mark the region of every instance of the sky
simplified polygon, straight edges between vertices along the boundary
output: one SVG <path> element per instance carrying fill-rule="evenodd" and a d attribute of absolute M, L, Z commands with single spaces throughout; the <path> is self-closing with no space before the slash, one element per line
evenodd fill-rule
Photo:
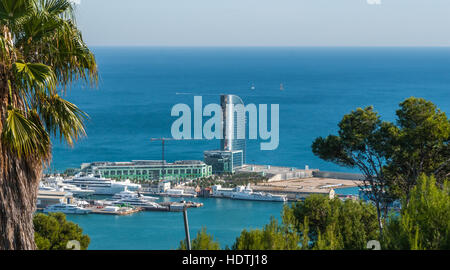
<path fill-rule="evenodd" d="M 77 21 L 86 42 L 91 46 L 450 46 L 450 0 L 72 0 L 78 3 L 76 7 Z"/>

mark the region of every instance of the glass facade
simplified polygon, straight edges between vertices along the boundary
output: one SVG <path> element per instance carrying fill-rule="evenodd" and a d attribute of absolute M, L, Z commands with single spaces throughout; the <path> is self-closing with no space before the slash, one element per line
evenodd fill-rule
<path fill-rule="evenodd" d="M 218 150 L 214 151 L 204 151 L 204 162 L 212 167 L 212 173 L 216 174 L 227 173 L 235 173 L 235 168 L 242 167 L 243 163 L 242 164 L 243 159 L 242 157 L 243 153 L 242 150 L 236 151 L 225 151 Z"/>
<path fill-rule="evenodd" d="M 234 106 L 239 105 L 245 106 L 241 98 L 235 95 L 221 95 L 220 99 L 223 115 L 223 139 L 221 139 L 221 151 L 242 151 L 242 162 L 238 160 L 236 164 L 240 163 L 245 164 L 246 152 L 246 141 L 245 137 L 246 123 L 246 119 L 245 110 L 239 113 Z M 237 155 L 236 158 L 240 158 Z"/>

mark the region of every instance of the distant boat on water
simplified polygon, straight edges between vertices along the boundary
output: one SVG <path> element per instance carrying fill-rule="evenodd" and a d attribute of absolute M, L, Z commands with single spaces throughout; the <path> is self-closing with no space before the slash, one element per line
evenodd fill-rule
<path fill-rule="evenodd" d="M 255 90 L 256 88 L 254 84 L 252 84 L 250 88 L 251 90 Z"/>
<path fill-rule="evenodd" d="M 283 83 L 280 83 L 280 90 L 283 91 L 284 91 L 284 88 Z"/>

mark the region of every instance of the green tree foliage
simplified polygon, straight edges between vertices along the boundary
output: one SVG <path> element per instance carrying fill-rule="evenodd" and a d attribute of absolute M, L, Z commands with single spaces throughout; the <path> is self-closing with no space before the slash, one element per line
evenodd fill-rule
<path fill-rule="evenodd" d="M 295 218 L 294 224 L 296 224 L 297 232 L 303 236 L 307 226 L 308 237 L 311 241 L 310 246 L 315 249 L 323 249 L 327 246 L 327 249 L 364 249 L 367 241 L 371 240 L 378 239 L 378 228 L 376 211 L 374 205 L 360 201 L 345 200 L 344 202 L 339 199 L 329 199 L 328 197 L 319 195 L 311 195 L 303 201 L 295 203 L 291 206 L 292 212 Z"/>
<path fill-rule="evenodd" d="M 368 189 L 367 195 L 376 205 L 380 232 L 382 232 L 384 219 L 387 215 L 387 206 L 393 199 L 404 197 L 409 198 L 409 193 L 416 183 L 419 176 L 423 173 L 435 175 L 440 183 L 450 178 L 450 122 L 443 111 L 442 112 L 432 103 L 423 99 L 411 97 L 402 102 L 398 111 L 396 124 L 381 121 L 379 115 L 373 111 L 373 107 L 368 107 L 364 109 L 359 108 L 344 116 L 339 125 L 338 135 L 330 135 L 325 138 L 319 137 L 312 143 L 312 150 L 314 154 L 323 159 L 344 166 L 359 169 L 365 176 L 364 186 Z"/>
<path fill-rule="evenodd" d="M 344 202 L 338 199 L 329 199 L 328 197 L 319 195 L 312 195 L 304 201 L 284 207 L 282 214 L 282 223 L 278 224 L 277 220 L 272 218 L 269 224 L 262 229 L 250 230 L 251 231 L 243 230 L 240 235 L 236 240 L 232 248 L 240 250 L 272 250 L 319 249 L 365 249 L 367 241 L 377 239 L 379 234 L 378 229 L 376 210 L 373 205 L 360 201 L 354 201 L 348 200 Z"/>
<path fill-rule="evenodd" d="M 84 231 L 76 224 L 66 220 L 66 216 L 62 213 L 51 213 L 47 215 L 39 213 L 34 216 L 33 222 L 35 230 L 35 242 L 39 250 L 65 250 L 67 245 L 68 241 L 75 240 L 79 242 L 82 250 L 87 249 L 90 242 L 90 238 L 82 233 Z"/>
<path fill-rule="evenodd" d="M 392 155 L 388 164 L 387 168 L 390 190 L 399 198 L 405 196 L 408 200 L 409 193 L 416 183 L 419 177 L 423 172 L 427 175 L 434 175 L 439 183 L 449 179 L 450 173 L 450 122 L 445 113 L 440 111 L 432 102 L 419 98 L 410 97 L 400 104 L 400 108 L 396 113 L 398 130 L 392 140 Z"/>
<path fill-rule="evenodd" d="M 359 108 L 344 116 L 339 125 L 338 135 L 330 135 L 325 138 L 320 137 L 315 140 L 312 145 L 312 149 L 313 153 L 322 159 L 347 167 L 354 168 L 358 168 L 364 176 L 364 186 L 368 197 L 375 203 L 380 233 L 382 232 L 383 222 L 382 213 L 386 212 L 388 201 L 387 196 L 387 183 L 384 172 L 384 165 L 388 162 L 391 149 L 388 147 L 391 143 L 392 133 L 395 133 L 395 127 L 390 123 L 381 121 L 379 116 L 371 106 L 363 109 Z"/>
<path fill-rule="evenodd" d="M 243 230 L 232 246 L 232 250 L 364 250 L 369 240 L 379 240 L 383 245 L 383 249 L 450 249 L 450 186 L 448 181 L 437 185 L 435 178 L 422 176 L 418 184 L 411 191 L 409 202 L 406 205 L 406 199 L 401 200 L 404 206 L 399 215 L 394 213 L 387 220 L 385 231 L 382 240 L 379 235 L 376 209 L 372 204 L 360 201 L 333 199 L 319 195 L 312 195 L 302 201 L 283 208 L 281 225 L 273 216 L 269 223 L 261 229 Z M 193 249 L 211 249 L 212 236 L 206 234 L 206 230 L 202 230 L 193 242 Z M 185 242 L 180 242 L 180 249 L 185 249 Z"/>
<path fill-rule="evenodd" d="M 196 236 L 191 242 L 191 249 L 194 250 L 220 250 L 220 246 L 218 242 L 214 241 L 213 236 L 207 233 L 207 231 L 205 227 L 204 227 L 199 231 L 198 231 Z M 179 250 L 187 250 L 186 243 L 186 241 L 180 241 Z"/>
<path fill-rule="evenodd" d="M 388 224 L 384 241 L 385 248 L 390 249 L 450 249 L 450 186 L 448 181 L 444 181 L 442 188 L 437 186 L 435 178 L 422 175 L 419 179 L 418 183 L 411 191 L 409 200 L 406 204 L 406 198 L 403 199 L 403 207 L 399 216 L 392 216 Z"/>
<path fill-rule="evenodd" d="M 312 249 L 317 250 L 340 250 L 344 249 L 343 238 L 342 234 L 337 230 L 336 229 L 336 224 L 332 224 L 326 227 L 324 234 L 319 231 L 317 238 L 317 240 L 313 245 Z M 354 248 L 352 249 L 356 249 L 358 248 Z"/>
<path fill-rule="evenodd" d="M 36 155 L 44 160 L 50 157 L 50 144 L 49 135 L 59 137 L 70 145 L 85 134 L 84 125 L 87 115 L 75 105 L 63 99 L 60 95 L 65 91 L 57 88 L 64 88 L 68 86 L 75 80 L 80 79 L 95 84 L 97 80 L 97 67 L 94 56 L 83 41 L 81 34 L 75 25 L 73 4 L 68 0 L 5 0 L 0 2 L 0 24 L 2 31 L 0 37 L 0 58 L 1 64 L 5 71 L 0 74 L 1 80 L 8 89 L 1 89 L 10 95 L 4 96 L 8 103 L 3 105 L 7 110 L 8 116 L 3 120 L 2 142 L 20 157 Z"/>
<path fill-rule="evenodd" d="M 299 249 L 299 236 L 293 231 L 288 228 L 282 224 L 280 225 L 276 219 L 272 217 L 269 224 L 268 224 L 262 229 L 257 229 L 248 231 L 244 229 L 236 240 L 232 247 L 233 250 L 292 250 Z"/>
<path fill-rule="evenodd" d="M 33 213 L 35 209 L 38 186 L 44 165 L 50 163 L 52 146 L 51 138 L 59 139 L 71 146 L 79 139 L 86 135 L 85 123 L 89 116 L 76 106 L 63 98 L 68 88 L 76 81 L 94 86 L 98 80 L 97 64 L 94 56 L 85 43 L 75 21 L 74 1 L 66 0 L 0 0 L 0 7 L 0 158 L 2 162 L 0 166 L 0 218 L 2 225 L 0 229 L 0 249 L 35 249 L 33 225 Z M 19 208 L 22 214 L 16 214 Z"/>

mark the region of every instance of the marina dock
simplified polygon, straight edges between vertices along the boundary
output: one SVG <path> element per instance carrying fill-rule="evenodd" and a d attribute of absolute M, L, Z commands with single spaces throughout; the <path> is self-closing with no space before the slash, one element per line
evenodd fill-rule
<path fill-rule="evenodd" d="M 105 204 L 105 201 L 96 201 L 95 203 L 91 202 L 90 206 L 85 208 L 92 210 L 91 214 L 99 214 L 122 215 L 127 215 L 135 213 L 142 211 L 149 211 L 172 212 L 176 212 L 183 211 L 184 208 L 195 208 L 202 207 L 204 203 L 199 203 L 190 201 L 168 202 L 154 203 L 153 205 L 139 206 L 117 206 Z"/>

